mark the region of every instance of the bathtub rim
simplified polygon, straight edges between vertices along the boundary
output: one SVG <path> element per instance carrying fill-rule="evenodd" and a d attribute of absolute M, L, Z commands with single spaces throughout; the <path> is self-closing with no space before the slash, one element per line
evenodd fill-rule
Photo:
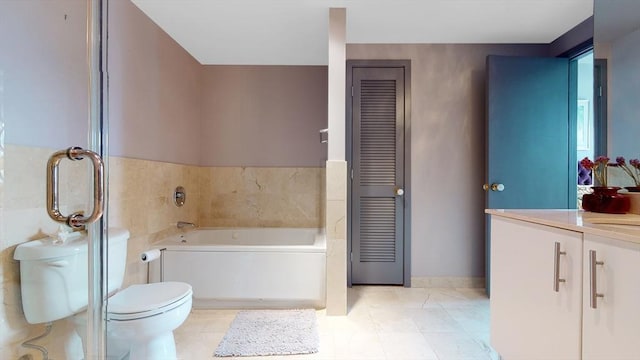
<path fill-rule="evenodd" d="M 296 228 L 262 227 L 200 227 L 181 234 L 175 234 L 161 239 L 153 244 L 151 248 L 169 251 L 209 251 L 232 252 L 247 252 L 251 251 L 262 252 L 317 252 L 326 253 L 326 246 L 327 242 L 325 228 Z M 315 239 L 313 245 L 250 245 L 228 244 L 201 244 L 185 243 L 181 242 L 181 235 L 187 236 L 191 233 L 199 231 L 232 230 L 271 230 L 269 229 L 288 230 L 314 230 Z"/>

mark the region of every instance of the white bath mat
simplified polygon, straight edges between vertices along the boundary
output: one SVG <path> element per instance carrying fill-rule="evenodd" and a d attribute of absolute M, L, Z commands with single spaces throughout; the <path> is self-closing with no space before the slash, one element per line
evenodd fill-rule
<path fill-rule="evenodd" d="M 316 314 L 314 309 L 306 309 L 302 310 L 256 310 L 242 311 L 238 313 L 215 351 L 214 357 L 285 355 L 317 353 L 319 346 L 319 339 L 316 322 Z"/>

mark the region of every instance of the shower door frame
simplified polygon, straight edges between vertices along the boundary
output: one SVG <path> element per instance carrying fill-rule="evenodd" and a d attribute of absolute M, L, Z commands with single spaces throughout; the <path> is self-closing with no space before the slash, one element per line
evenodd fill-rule
<path fill-rule="evenodd" d="M 71 358 L 106 359 L 107 231 L 108 171 L 106 78 L 107 0 L 64 1 L 0 1 L 0 48 L 0 180 L 0 277 L 2 284 L 0 315 L 0 352 L 13 359 L 50 358 Z M 39 295 L 26 301 L 22 289 L 42 289 L 42 280 L 54 284 L 48 277 L 38 278 L 38 271 L 21 274 L 22 260 L 14 257 L 18 246 L 37 240 L 56 245 L 67 240 L 70 231 L 84 228 L 88 231 L 88 245 L 85 253 L 88 269 L 81 268 L 86 259 L 47 262 L 53 279 L 62 281 L 62 276 L 77 274 L 83 283 L 74 284 L 83 294 L 73 293 L 55 299 Z M 68 246 L 81 255 L 84 240 L 78 239 L 78 246 Z M 25 311 L 46 314 L 27 319 Z M 59 312 L 38 311 L 45 308 L 65 308 Z M 64 302 L 60 307 L 52 303 Z"/>
<path fill-rule="evenodd" d="M 109 197 L 108 190 L 109 179 L 108 152 L 108 116 L 107 45 L 107 28 L 108 0 L 87 0 L 87 56 L 89 67 L 89 129 L 88 148 L 96 153 L 103 159 L 104 167 L 104 211 L 102 217 L 97 221 L 87 226 L 88 234 L 90 241 L 88 251 L 88 286 L 89 292 L 88 297 L 86 339 L 85 349 L 86 353 L 85 359 L 106 359 L 107 342 L 106 337 L 106 329 L 108 250 L 107 246 Z"/>

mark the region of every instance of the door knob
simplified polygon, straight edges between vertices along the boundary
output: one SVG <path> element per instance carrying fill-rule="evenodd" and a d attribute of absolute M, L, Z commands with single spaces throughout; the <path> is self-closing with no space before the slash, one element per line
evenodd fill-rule
<path fill-rule="evenodd" d="M 404 190 L 401 188 L 396 188 L 395 190 L 395 194 L 396 196 L 400 196 L 404 195 Z"/>
<path fill-rule="evenodd" d="M 490 185 L 485 183 L 482 188 L 483 188 L 484 191 L 488 191 L 489 189 L 493 191 L 497 191 L 499 192 L 503 191 L 505 187 L 504 186 L 503 184 L 495 183 L 494 183 Z"/>

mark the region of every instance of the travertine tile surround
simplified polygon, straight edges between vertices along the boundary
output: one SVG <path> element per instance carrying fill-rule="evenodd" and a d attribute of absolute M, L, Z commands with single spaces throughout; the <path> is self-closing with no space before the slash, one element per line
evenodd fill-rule
<path fill-rule="evenodd" d="M 323 202 L 322 190 L 324 181 L 324 168 L 275 168 L 245 167 L 210 167 L 199 169 L 199 187 L 201 191 L 198 222 L 200 226 L 213 227 L 311 227 L 316 228 L 322 226 L 321 209 Z"/>
<path fill-rule="evenodd" d="M 134 283 L 147 283 L 147 265 L 139 262 L 139 254 L 150 247 L 151 243 L 168 234 L 177 232 L 176 223 L 180 221 L 196 222 L 198 217 L 198 208 L 199 190 L 197 184 L 198 173 L 199 169 L 194 166 L 182 165 L 144 160 L 111 157 L 109 165 L 110 176 L 109 195 L 109 226 L 127 228 L 131 235 L 128 245 L 125 286 Z M 180 185 L 187 190 L 187 200 L 184 206 L 178 208 L 173 202 L 173 195 L 175 188 Z"/>
<path fill-rule="evenodd" d="M 147 266 L 139 262 L 138 254 L 159 238 L 176 231 L 175 224 L 179 220 L 197 223 L 201 226 L 239 226 L 318 227 L 323 224 L 321 206 L 324 202 L 324 169 L 316 168 L 206 168 L 144 160 L 110 157 L 109 162 L 109 226 L 127 228 L 130 232 L 125 285 L 147 282 Z M 19 283 L 19 264 L 12 259 L 16 245 L 56 232 L 58 225 L 48 218 L 45 208 L 45 171 L 47 158 L 55 150 L 7 145 L 3 160 L 5 179 L 3 189 L 11 189 L 10 193 L 4 192 L 0 204 L 2 223 L 0 235 L 0 277 L 2 281 L 0 316 L 0 353 L 14 359 L 26 352 L 38 356 L 37 352 L 28 352 L 20 347 L 21 342 L 42 332 L 42 325 L 31 326 L 27 324 L 22 313 Z M 87 162 L 62 161 L 60 173 L 60 192 L 64 206 L 61 210 L 65 213 L 88 208 L 84 203 L 88 193 L 86 177 L 88 176 Z M 72 330 L 63 320 L 54 323 L 54 332 L 39 343 L 49 348 L 51 358 L 63 358 L 64 345 L 55 340 Z M 172 193 L 179 184 L 187 189 L 187 200 L 185 206 L 178 208 L 173 204 Z"/>
<path fill-rule="evenodd" d="M 21 305 L 18 262 L 13 260 L 13 253 L 17 244 L 39 238 L 56 231 L 58 225 L 49 219 L 45 209 L 46 177 L 45 172 L 47 159 L 54 150 L 8 145 L 4 147 L 4 173 L 3 196 L 0 206 L 2 225 L 0 236 L 0 277 L 2 281 L 0 316 L 0 353 L 9 358 L 17 358 L 20 343 L 26 339 L 42 332 L 42 326 L 28 326 L 23 315 Z M 86 177 L 88 173 L 87 162 L 71 162 L 67 161 L 60 164 L 60 189 L 62 206 L 60 210 L 65 213 L 86 209 L 84 202 L 88 191 Z M 53 333 L 46 341 L 52 348 L 52 355 L 63 348 L 64 344 L 54 349 L 55 338 L 67 331 L 65 325 L 55 324 Z"/>
<path fill-rule="evenodd" d="M 343 161 L 327 161 L 326 172 L 327 176 L 326 191 L 327 201 L 326 218 L 327 240 L 327 287 L 326 291 L 327 297 L 326 301 L 327 315 L 347 315 L 347 286 L 346 281 L 347 267 L 347 235 L 346 231 L 347 207 L 347 163 Z"/>

